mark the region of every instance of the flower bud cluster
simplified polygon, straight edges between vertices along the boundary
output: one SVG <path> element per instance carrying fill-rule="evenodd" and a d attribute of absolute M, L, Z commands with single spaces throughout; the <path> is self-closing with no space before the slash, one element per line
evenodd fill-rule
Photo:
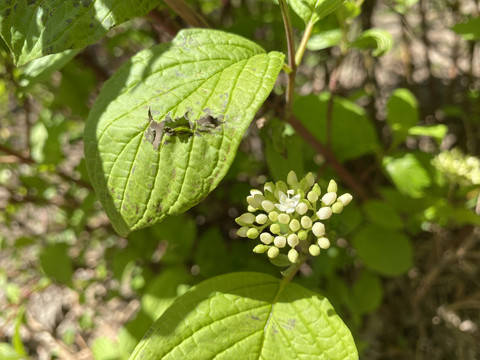
<path fill-rule="evenodd" d="M 432 160 L 432 164 L 447 177 L 448 180 L 452 182 L 467 186 L 480 184 L 480 160 L 473 156 L 464 154 L 461 150 L 455 148 L 450 150 L 441 152 Z"/>
<path fill-rule="evenodd" d="M 352 200 L 352 196 L 347 193 L 337 197 L 337 185 L 335 181 L 331 180 L 324 195 L 311 172 L 299 181 L 293 170 L 287 176 L 287 183 L 280 181 L 276 183 L 268 182 L 264 185 L 264 191 L 253 189 L 247 199 L 248 211 L 234 220 L 242 227 L 237 232 L 238 236 L 253 239 L 259 239 L 260 243 L 252 250 L 257 253 L 267 253 L 269 258 L 275 258 L 282 252 L 286 252 L 288 258 L 291 263 L 297 262 L 299 255 L 308 253 L 314 256 L 318 256 L 322 249 L 330 248 L 330 242 L 326 235 L 325 223 L 332 215 L 341 213 L 346 205 Z"/>

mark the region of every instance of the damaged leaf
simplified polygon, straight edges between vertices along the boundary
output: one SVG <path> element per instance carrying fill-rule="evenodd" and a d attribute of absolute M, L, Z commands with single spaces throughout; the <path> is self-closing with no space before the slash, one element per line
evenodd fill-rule
<path fill-rule="evenodd" d="M 276 52 L 267 53 L 256 44 L 239 36 L 218 31 L 202 29 L 182 30 L 171 44 L 162 44 L 140 52 L 122 67 L 104 86 L 88 117 L 85 132 L 85 149 L 87 168 L 94 187 L 101 202 L 118 233 L 125 236 L 131 231 L 152 225 L 167 216 L 182 213 L 199 202 L 215 188 L 228 170 L 244 133 L 257 111 L 271 91 L 283 63 L 283 54 Z"/>

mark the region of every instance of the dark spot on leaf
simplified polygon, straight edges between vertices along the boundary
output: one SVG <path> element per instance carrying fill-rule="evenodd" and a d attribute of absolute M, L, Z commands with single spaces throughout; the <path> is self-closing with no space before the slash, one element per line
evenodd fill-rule
<path fill-rule="evenodd" d="M 90 28 L 93 28 L 94 27 L 94 23 L 92 21 L 89 25 Z"/>
<path fill-rule="evenodd" d="M 148 116 L 149 124 L 145 132 L 145 139 L 152 144 L 155 150 L 157 150 L 160 144 L 162 138 L 165 125 L 165 122 L 157 122 L 153 119 L 152 114 L 150 108 L 148 110 Z"/>
<path fill-rule="evenodd" d="M 253 316 L 250 317 L 254 320 L 261 320 L 259 317 L 251 315 Z"/>
<path fill-rule="evenodd" d="M 70 24 L 72 21 L 72 19 L 68 19 L 66 20 L 67 24 Z"/>
<path fill-rule="evenodd" d="M 82 2 L 83 7 L 89 7 L 91 5 L 92 1 L 93 0 L 81 0 Z"/>
<path fill-rule="evenodd" d="M 6 17 L 8 17 L 11 12 L 11 9 L 6 9 L 5 14 Z"/>
<path fill-rule="evenodd" d="M 27 3 L 28 6 L 33 5 L 35 4 L 37 0 L 28 0 Z"/>
<path fill-rule="evenodd" d="M 9 5 L 11 5 L 11 1 L 13 0 L 6 0 L 6 4 Z"/>

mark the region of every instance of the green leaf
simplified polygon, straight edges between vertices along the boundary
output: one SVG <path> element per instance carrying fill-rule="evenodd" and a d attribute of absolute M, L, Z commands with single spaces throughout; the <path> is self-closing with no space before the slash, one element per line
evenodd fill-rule
<path fill-rule="evenodd" d="M 380 226 L 387 229 L 395 230 L 399 230 L 403 228 L 403 221 L 396 211 L 392 204 L 387 203 L 379 200 L 370 200 L 364 204 L 364 209 L 367 215 L 371 222 Z"/>
<path fill-rule="evenodd" d="M 159 4 L 157 0 L 76 0 L 72 1 L 56 0 L 45 1 L 20 0 L 16 1 L 0 1 L 0 35 L 10 49 L 18 67 L 28 62 L 46 55 L 57 53 L 70 49 L 82 48 L 97 41 L 111 28 L 136 16 L 142 16 Z"/>
<path fill-rule="evenodd" d="M 307 49 L 315 51 L 322 50 L 327 48 L 332 47 L 340 43 L 342 35 L 342 29 L 331 29 L 333 30 L 328 30 L 312 35 L 307 43 Z"/>
<path fill-rule="evenodd" d="M 461 23 L 457 24 L 452 27 L 452 30 L 458 34 L 463 36 L 466 40 L 480 40 L 480 17 L 476 17 L 478 18 L 472 18 L 465 22 L 466 23 Z"/>
<path fill-rule="evenodd" d="M 424 194 L 426 188 L 432 184 L 432 179 L 427 168 L 426 169 L 425 159 L 421 158 L 426 156 L 418 153 L 409 153 L 405 154 L 399 154 L 392 157 L 384 157 L 383 162 L 384 167 L 395 185 L 400 192 L 413 198 L 421 198 Z"/>
<path fill-rule="evenodd" d="M 363 271 L 359 279 L 355 283 L 353 289 L 353 299 L 352 303 L 356 311 L 360 314 L 368 313 L 372 312 L 377 309 L 381 302 L 383 297 L 383 290 L 381 282 L 378 276 L 374 275 L 367 271 Z"/>
<path fill-rule="evenodd" d="M 359 256 L 365 263 L 367 267 L 384 275 L 394 276 L 402 274 L 408 271 L 411 267 L 413 262 L 412 258 L 413 250 L 409 238 L 401 233 L 374 225 L 367 225 L 356 234 L 353 239 L 353 245 Z"/>
<path fill-rule="evenodd" d="M 273 180 L 280 181 L 285 180 L 289 172 L 292 170 L 296 172 L 296 174 L 304 174 L 304 163 L 303 158 L 305 154 L 303 150 L 304 141 L 296 134 L 292 136 L 267 137 L 265 140 L 265 154 L 269 171 Z"/>
<path fill-rule="evenodd" d="M 24 359 L 24 356 L 19 354 L 15 351 L 14 347 L 7 343 L 0 343 L 0 358 L 4 360 L 17 360 Z"/>
<path fill-rule="evenodd" d="M 429 126 L 414 126 L 408 129 L 408 134 L 415 136 L 428 136 L 434 138 L 437 142 L 439 144 L 442 142 L 448 131 L 448 127 L 442 123 L 437 125 Z"/>
<path fill-rule="evenodd" d="M 198 240 L 196 249 L 194 253 L 194 260 L 199 269 L 199 274 L 207 278 L 227 272 L 230 268 L 231 260 L 227 251 L 224 238 L 218 226 L 207 229 Z"/>
<path fill-rule="evenodd" d="M 295 12 L 306 24 L 311 23 L 315 23 L 328 15 L 336 10 L 346 0 L 288 0 L 288 2 L 291 7 Z"/>
<path fill-rule="evenodd" d="M 102 336 L 95 339 L 92 344 L 92 350 L 93 356 L 95 360 L 118 360 L 120 353 L 118 347 L 118 345 L 108 338 L 103 336 Z"/>
<path fill-rule="evenodd" d="M 59 282 L 70 286 L 72 284 L 73 268 L 71 261 L 67 253 L 68 249 L 67 245 L 63 244 L 57 244 L 52 246 L 46 247 L 43 251 L 40 256 L 40 262 L 43 270 L 47 276 L 58 281 Z"/>
<path fill-rule="evenodd" d="M 352 43 L 352 47 L 360 49 L 372 49 L 372 55 L 376 57 L 381 56 L 387 53 L 392 48 L 393 44 L 393 39 L 390 33 L 385 30 L 381 29 L 373 28 L 365 31 Z"/>
<path fill-rule="evenodd" d="M 136 348 L 130 359 L 165 359 L 176 359 L 187 358 L 199 360 L 217 358 L 215 359 L 295 359 L 304 357 L 330 360 L 359 359 L 351 333 L 331 306 L 327 299 L 296 284 L 284 282 L 269 275 L 258 273 L 232 273 L 210 279 L 196 286 L 176 300 L 157 321 Z"/>
<path fill-rule="evenodd" d="M 87 119 L 85 134 L 85 151 L 88 171 L 97 194 L 117 232 L 123 235 L 162 220 L 168 214 L 180 214 L 199 202 L 217 186 L 229 168 L 244 133 L 259 108 L 269 94 L 282 67 L 284 55 L 277 52 L 267 53 L 256 44 L 239 36 L 212 30 L 192 29 L 179 32 L 171 45 L 164 44 L 142 51 L 125 64 L 104 86 Z"/>
<path fill-rule="evenodd" d="M 335 96 L 332 114 L 332 149 L 339 160 L 344 161 L 377 151 L 379 146 L 375 130 L 363 109 L 351 101 Z M 294 104 L 294 113 L 307 128 L 321 143 L 325 144 L 327 135 L 327 110 L 329 95 L 327 92 L 319 95 L 310 95 L 303 97 L 299 97 Z"/>
<path fill-rule="evenodd" d="M 417 4 L 419 0 L 396 0 L 394 6 L 395 11 L 399 13 L 404 14 L 412 7 L 416 4 Z"/>
<path fill-rule="evenodd" d="M 32 61 L 22 69 L 22 73 L 19 78 L 19 85 L 25 90 L 36 83 L 44 82 L 50 78 L 55 71 L 59 70 L 78 54 L 80 50 L 76 49 L 77 50 L 67 50 L 60 53 L 45 56 L 41 58 Z"/>
<path fill-rule="evenodd" d="M 409 129 L 418 123 L 419 117 L 417 100 L 413 94 L 409 90 L 400 88 L 395 90 L 392 94 L 387 103 L 387 122 L 391 127 L 393 134 L 393 140 L 392 147 L 395 147 L 406 139 Z"/>

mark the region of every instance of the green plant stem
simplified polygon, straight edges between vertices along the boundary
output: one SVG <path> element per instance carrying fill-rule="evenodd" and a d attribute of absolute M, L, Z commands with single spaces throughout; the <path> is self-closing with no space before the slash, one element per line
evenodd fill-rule
<path fill-rule="evenodd" d="M 294 92 L 296 72 L 297 68 L 295 58 L 295 47 L 293 35 L 293 30 L 290 16 L 288 6 L 285 0 L 279 0 L 279 3 L 285 29 L 287 42 L 287 49 L 288 65 L 291 71 L 288 75 L 287 82 L 286 101 L 285 114 L 285 118 L 288 119 L 292 113 L 292 105 Z"/>
<path fill-rule="evenodd" d="M 313 28 L 314 24 L 313 22 L 309 22 L 304 32 L 300 43 L 296 53 L 295 56 L 295 62 L 296 66 L 299 66 L 302 60 L 304 53 L 305 52 L 307 43 L 311 35 Z"/>
<path fill-rule="evenodd" d="M 210 28 L 210 26 L 202 16 L 196 11 L 187 3 L 183 0 L 165 0 L 164 2 L 177 14 L 187 23 L 192 27 L 205 28 Z"/>

